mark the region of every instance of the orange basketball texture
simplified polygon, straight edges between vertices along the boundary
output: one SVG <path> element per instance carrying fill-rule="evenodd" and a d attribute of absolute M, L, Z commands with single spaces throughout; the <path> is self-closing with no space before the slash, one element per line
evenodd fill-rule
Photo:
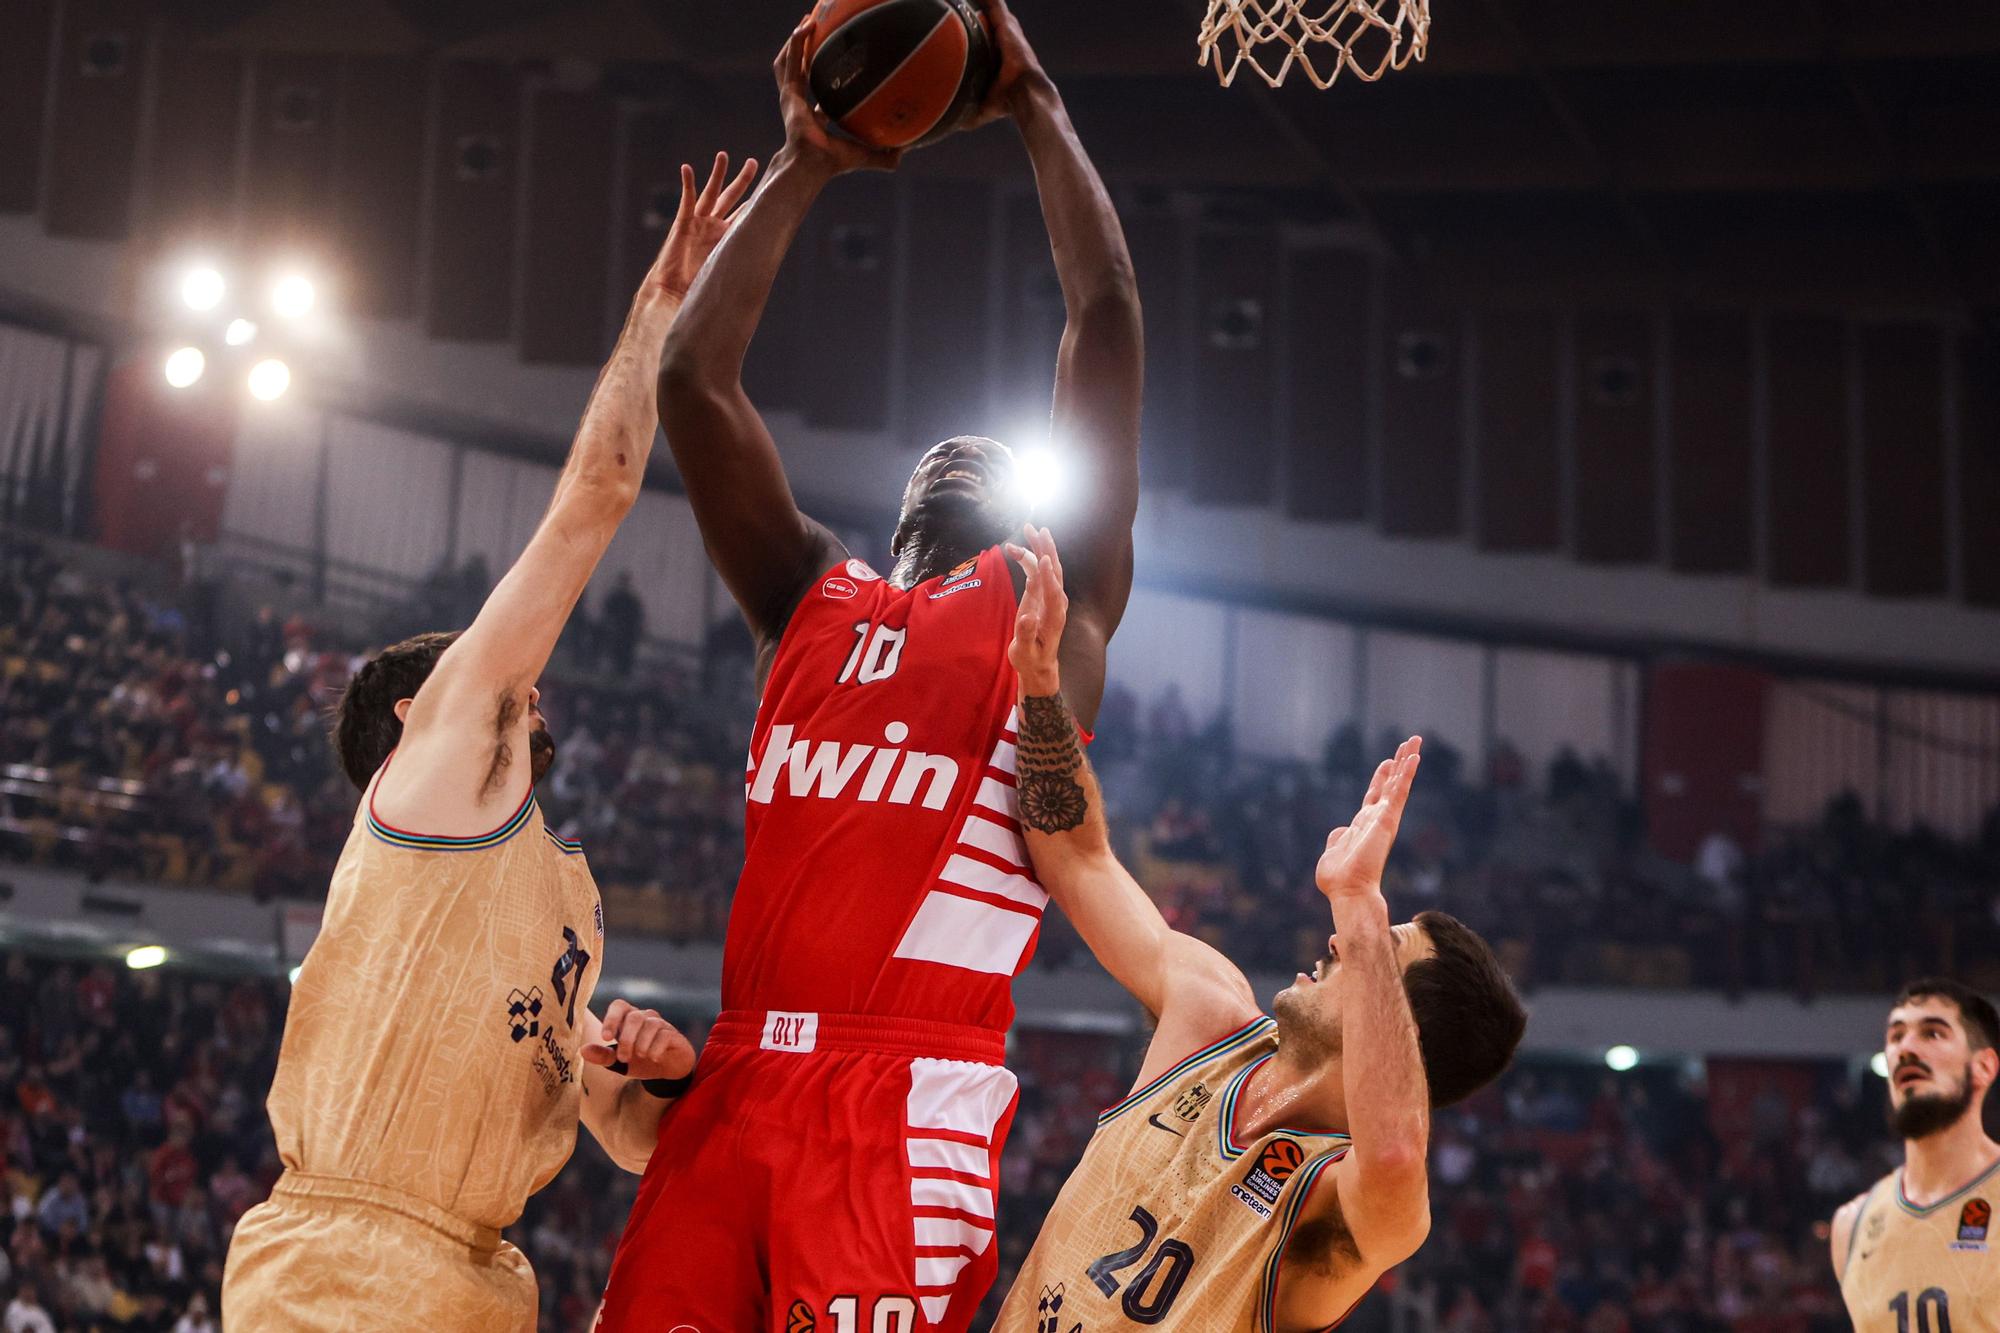
<path fill-rule="evenodd" d="M 986 97 L 998 65 L 986 18 L 975 0 L 822 0 L 813 13 L 815 28 L 808 52 L 811 89 L 818 106 L 843 132 L 870 146 L 886 149 L 914 147 L 950 134 Z"/>

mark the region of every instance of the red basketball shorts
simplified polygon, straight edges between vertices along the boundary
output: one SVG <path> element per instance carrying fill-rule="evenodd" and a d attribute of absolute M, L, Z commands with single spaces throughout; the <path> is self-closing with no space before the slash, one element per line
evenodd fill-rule
<path fill-rule="evenodd" d="M 1017 1081 L 1002 1065 L 1002 1034 L 948 1024 L 851 1016 L 730 1011 L 720 1016 L 701 1055 L 694 1085 L 668 1114 L 615 1257 L 598 1326 L 607 1333 L 963 1333 L 996 1274 L 995 1200 L 999 1158 L 1017 1101 Z"/>

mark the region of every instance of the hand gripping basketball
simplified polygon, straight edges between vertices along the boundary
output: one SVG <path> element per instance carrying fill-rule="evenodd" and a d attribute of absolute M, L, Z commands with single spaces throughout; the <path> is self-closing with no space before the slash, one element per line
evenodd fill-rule
<path fill-rule="evenodd" d="M 809 81 L 808 54 L 815 25 L 811 15 L 796 27 L 773 63 L 786 132 L 785 151 L 799 160 L 817 165 L 834 175 L 860 170 L 894 170 L 901 160 L 901 150 L 877 150 L 833 132 L 813 104 Z"/>
<path fill-rule="evenodd" d="M 691 1074 L 697 1061 L 690 1041 L 655 1011 L 637 1009 L 622 999 L 613 1001 L 605 1013 L 597 1041 L 584 1043 L 580 1053 L 586 1062 L 606 1067 L 624 1064 L 623 1073 L 632 1080 L 678 1079 Z"/>
<path fill-rule="evenodd" d="M 983 4 L 999 58 L 999 67 L 990 92 L 983 103 L 964 125 L 964 129 L 974 129 L 1013 114 L 1015 96 L 1049 80 L 1048 76 L 1020 24 L 1005 0 L 984 0 Z"/>

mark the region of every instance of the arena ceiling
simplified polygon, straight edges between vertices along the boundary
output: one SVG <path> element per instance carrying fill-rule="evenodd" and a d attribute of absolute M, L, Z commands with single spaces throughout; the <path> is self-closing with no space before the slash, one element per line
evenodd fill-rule
<path fill-rule="evenodd" d="M 1367 523 L 1390 535 L 1875 595 L 2000 603 L 2000 31 L 1994 0 L 1883 5 L 1824 0 L 1437 0 L 1428 62 L 1369 85 L 1222 88 L 1194 60 L 1200 0 L 1013 0 L 1121 202 L 1148 319 L 1148 479 L 1206 504 L 1268 506 L 1306 522 Z M 318 253 L 341 280 L 344 312 L 415 322 L 432 339 L 509 345 L 524 363 L 596 364 L 672 213 L 679 162 L 773 151 L 780 135 L 768 63 L 804 0 L 12 0 L 0 55 L 0 214 L 33 215 L 49 236 L 125 243 L 133 283 L 199 244 L 236 255 Z M 911 154 L 901 174 L 844 180 L 816 207 L 775 293 L 749 369 L 760 403 L 832 430 L 936 435 L 972 405 L 1041 397 L 1063 310 L 1023 153 L 996 129 Z"/>
<path fill-rule="evenodd" d="M 1556 285 L 1620 291 L 1976 309 L 2000 300 L 2000 7 L 1983 0 L 1888 5 L 1826 0 L 1440 0 L 1427 63 L 1373 85 L 1221 89 L 1194 62 L 1196 0 L 1018 0 L 1016 9 L 1064 86 L 1106 174 L 1129 183 L 1219 192 L 1282 217 L 1355 219 L 1398 255 L 1458 284 L 1528 290 Z M 251 50 L 598 64 L 611 91 L 704 107 L 723 136 L 770 138 L 768 58 L 797 7 L 782 0 L 359 0 L 333 7 L 308 0 L 182 0 L 168 8 L 175 24 L 208 42 Z M 1018 155 L 989 140 L 936 149 L 910 169 L 950 174 L 1018 172 Z"/>

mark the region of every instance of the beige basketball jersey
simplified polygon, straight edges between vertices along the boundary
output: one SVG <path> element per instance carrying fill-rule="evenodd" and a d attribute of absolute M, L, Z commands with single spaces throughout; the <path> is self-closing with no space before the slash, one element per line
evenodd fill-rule
<path fill-rule="evenodd" d="M 1196 1053 L 1103 1114 L 1082 1160 L 1061 1192 L 1002 1309 L 995 1333 L 1093 1333 L 1150 1327 L 1217 1333 L 1271 1333 L 1280 1259 L 1316 1180 L 1348 1151 L 1346 1136 L 1277 1130 L 1244 1144 L 1233 1135 L 1236 1104 L 1249 1076 L 1277 1049 L 1274 1020 L 1264 1016 Z"/>
<path fill-rule="evenodd" d="M 485 837 L 454 839 L 405 834 L 374 818 L 372 785 L 336 867 L 321 929 L 294 987 L 268 1108 L 282 1159 L 293 1170 L 375 1184 L 411 1194 L 472 1224 L 501 1229 L 518 1219 L 527 1197 L 554 1177 L 574 1148 L 580 1100 L 579 1028 L 601 967 L 602 915 L 598 892 L 579 848 L 547 832 L 532 792 L 508 824 Z"/>
<path fill-rule="evenodd" d="M 1962 1189 L 1928 1207 L 1917 1209 L 1904 1197 L 1900 1170 L 1878 1181 L 1866 1197 L 1849 1242 L 1840 1286 L 1856 1333 L 2000 1333 L 2000 1255 L 1991 1250 L 1994 1203 L 2000 1201 L 2000 1161 Z"/>

